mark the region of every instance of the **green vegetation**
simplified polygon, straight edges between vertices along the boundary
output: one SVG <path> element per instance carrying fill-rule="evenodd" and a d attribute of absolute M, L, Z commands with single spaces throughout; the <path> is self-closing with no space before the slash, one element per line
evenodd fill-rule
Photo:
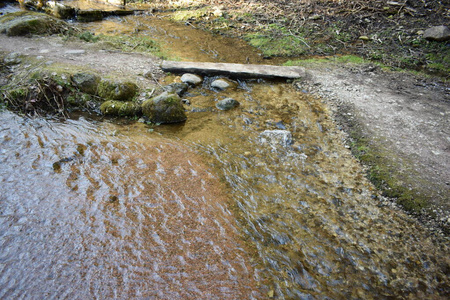
<path fill-rule="evenodd" d="M 397 203 L 401 205 L 406 210 L 410 212 L 418 213 L 423 209 L 427 209 L 429 200 L 419 192 L 409 187 L 407 182 L 402 180 L 403 176 L 399 173 L 400 167 L 393 162 L 394 153 L 385 153 L 386 151 L 379 150 L 374 143 L 359 135 L 357 132 L 353 131 L 351 134 L 353 141 L 351 146 L 352 152 L 364 165 L 368 166 L 367 177 L 377 188 L 381 190 L 384 196 L 397 199 Z"/>
<path fill-rule="evenodd" d="M 312 63 L 329 63 L 330 61 L 336 63 L 353 63 L 355 64 L 368 63 L 369 61 L 362 58 L 358 56 L 352 55 L 338 55 L 329 57 L 312 58 L 308 59 L 290 60 L 284 63 L 283 65 L 286 66 L 305 66 Z"/>

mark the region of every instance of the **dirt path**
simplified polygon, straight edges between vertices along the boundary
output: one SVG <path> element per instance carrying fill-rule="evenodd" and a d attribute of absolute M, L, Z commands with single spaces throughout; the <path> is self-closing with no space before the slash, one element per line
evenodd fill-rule
<path fill-rule="evenodd" d="M 332 108 L 337 121 L 347 133 L 356 133 L 370 141 L 371 145 L 376 147 L 394 170 L 396 181 L 409 189 L 417 191 L 434 204 L 435 215 L 432 219 L 432 226 L 449 227 L 450 163 L 450 88 L 446 85 L 429 79 L 425 80 L 401 73 L 388 73 L 375 67 L 364 65 L 350 66 L 331 64 L 313 64 L 306 66 L 308 74 L 307 80 L 298 84 L 300 88 L 318 94 L 326 100 Z M 29 38 L 0 36 L 0 51 L 7 53 L 14 52 L 34 57 L 47 64 L 58 63 L 80 66 L 96 70 L 102 74 L 112 74 L 134 80 L 141 86 L 156 85 L 155 79 L 160 78 L 163 74 L 159 67 L 160 60 L 152 56 L 135 53 L 123 53 L 116 51 L 107 50 L 107 46 L 100 43 L 87 43 L 79 41 L 64 41 L 59 37 L 41 37 Z M 154 76 L 143 76 L 149 72 Z"/>
<path fill-rule="evenodd" d="M 307 68 L 310 75 L 307 81 L 307 89 L 325 98 L 332 108 L 337 121 L 349 135 L 348 144 L 356 147 L 364 147 L 364 143 L 357 143 L 355 139 L 364 140 L 377 151 L 374 155 L 381 155 L 391 178 L 385 178 L 386 181 L 392 179 L 395 183 L 409 190 L 433 204 L 430 212 L 436 215 L 424 221 L 446 228 L 450 225 L 449 211 L 450 177 L 450 88 L 442 82 L 417 77 L 403 73 L 382 71 L 378 67 L 367 65 L 344 65 L 330 64 Z M 359 149 L 360 155 L 364 157 L 364 150 Z"/>
<path fill-rule="evenodd" d="M 55 36 L 35 37 L 31 38 L 27 37 L 9 37 L 5 35 L 0 35 L 0 51 L 8 53 L 14 52 L 36 58 L 47 64 L 56 63 L 67 64 L 90 69 L 95 70 L 101 74 L 106 74 L 119 76 L 128 78 L 135 81 L 142 86 L 147 84 L 154 85 L 156 81 L 152 78 L 144 75 L 149 72 L 154 75 L 155 79 L 160 78 L 163 74 L 159 67 L 161 60 L 153 56 L 139 53 L 126 53 L 110 49 L 108 45 L 101 43 L 88 43 L 81 41 L 64 41 L 61 37 Z"/>

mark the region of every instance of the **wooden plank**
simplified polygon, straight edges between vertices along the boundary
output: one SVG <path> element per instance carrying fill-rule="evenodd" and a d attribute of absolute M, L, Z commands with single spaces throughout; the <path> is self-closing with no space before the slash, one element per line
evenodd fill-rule
<path fill-rule="evenodd" d="M 191 73 L 207 75 L 224 75 L 242 78 L 242 77 L 249 78 L 280 78 L 297 79 L 305 76 L 306 72 L 304 68 L 295 66 L 290 67 L 267 65 L 242 64 L 226 63 L 216 63 L 194 62 L 170 61 L 163 61 L 161 65 L 162 70 L 166 72 L 179 73 Z"/>

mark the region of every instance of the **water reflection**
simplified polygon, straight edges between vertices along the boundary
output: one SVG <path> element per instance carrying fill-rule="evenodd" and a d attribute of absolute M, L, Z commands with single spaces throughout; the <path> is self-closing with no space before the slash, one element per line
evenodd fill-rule
<path fill-rule="evenodd" d="M 102 133 L 114 133 L 119 128 L 106 122 L 97 124 L 81 120 L 71 120 L 64 124 L 35 120 L 25 120 L 3 111 L 0 131 L 1 151 L 0 188 L 2 192 L 0 202 L 1 254 L 0 299 L 34 298 L 109 299 L 149 298 L 168 299 L 248 299 L 257 296 L 254 279 L 258 276 L 250 264 L 250 260 L 239 239 L 222 185 L 201 161 L 185 147 L 175 142 L 145 136 L 129 138 L 122 136 L 112 137 Z M 55 172 L 54 163 L 60 163 Z"/>

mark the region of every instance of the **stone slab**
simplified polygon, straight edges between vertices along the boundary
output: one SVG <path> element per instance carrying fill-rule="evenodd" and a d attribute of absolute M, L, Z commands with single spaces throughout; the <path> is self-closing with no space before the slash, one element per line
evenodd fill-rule
<path fill-rule="evenodd" d="M 207 75 L 225 75 L 235 77 L 258 78 L 282 78 L 295 79 L 305 77 L 306 73 L 304 68 L 296 66 L 291 67 L 267 65 L 244 64 L 224 63 L 189 62 L 175 61 L 163 61 L 161 65 L 162 70 L 166 72 L 179 73 L 191 73 Z"/>

